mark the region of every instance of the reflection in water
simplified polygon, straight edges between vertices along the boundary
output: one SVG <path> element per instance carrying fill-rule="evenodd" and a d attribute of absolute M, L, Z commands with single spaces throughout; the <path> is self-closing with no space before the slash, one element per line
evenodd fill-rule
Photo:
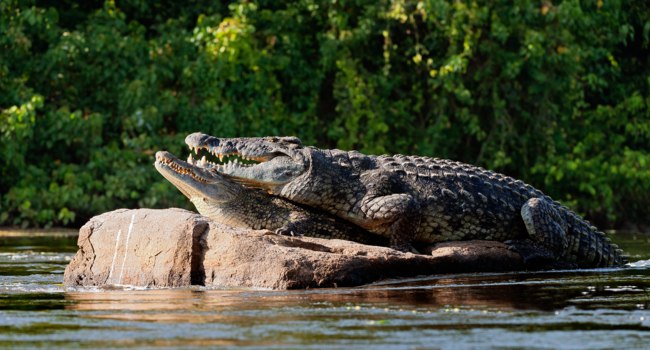
<path fill-rule="evenodd" d="M 64 294 L 68 310 L 91 311 L 114 311 L 140 313 L 147 311 L 162 312 L 184 310 L 192 310 L 196 312 L 268 310 L 286 307 L 309 308 L 320 305 L 331 307 L 344 307 L 351 304 L 408 309 L 438 309 L 455 306 L 471 309 L 512 311 L 517 310 L 534 310 L 549 311 L 570 307 L 590 308 L 586 300 L 616 301 L 607 307 L 621 309 L 642 308 L 639 304 L 647 305 L 650 282 L 647 271 L 612 269 L 608 271 L 577 271 L 538 273 L 490 274 L 463 275 L 448 277 L 442 276 L 381 283 L 358 288 L 340 289 L 326 289 L 307 291 L 268 291 L 213 289 L 199 288 L 189 289 L 135 290 L 121 290 L 69 291 Z M 636 303 L 632 306 L 620 302 L 626 298 L 634 299 Z"/>
<path fill-rule="evenodd" d="M 199 317 L 189 322 L 206 322 L 203 316 L 216 317 L 221 321 L 222 315 L 201 315 L 202 312 L 240 312 L 251 311 L 260 312 L 282 308 L 311 308 L 315 305 L 333 308 L 355 305 L 372 305 L 378 308 L 397 308 L 415 310 L 419 308 L 425 308 L 434 310 L 451 306 L 461 306 L 465 308 L 502 310 L 531 309 L 550 310 L 565 307 L 570 299 L 580 295 L 579 290 L 570 290 L 554 296 L 551 305 L 545 301 L 551 297 L 534 285 L 530 285 L 506 282 L 502 285 L 478 285 L 463 286 L 453 279 L 421 280 L 419 288 L 414 286 L 386 287 L 373 287 L 362 289 L 337 289 L 313 291 L 285 291 L 215 290 L 195 290 L 173 289 L 169 290 L 70 292 L 64 294 L 68 310 L 87 311 L 104 311 L 100 317 L 124 318 L 127 313 L 130 319 L 151 319 L 152 313 L 167 314 L 155 320 L 183 319 L 187 316 L 178 311 L 189 310 Z M 116 310 L 117 314 L 108 313 Z"/>

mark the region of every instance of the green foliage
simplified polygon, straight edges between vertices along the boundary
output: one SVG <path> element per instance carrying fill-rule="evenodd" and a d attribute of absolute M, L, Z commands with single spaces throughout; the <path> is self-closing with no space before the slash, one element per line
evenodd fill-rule
<path fill-rule="evenodd" d="M 650 5 L 637 1 L 430 0 L 336 1 L 297 0 L 292 2 L 248 1 L 226 3 L 203 0 L 185 2 L 137 0 L 75 1 L 3 0 L 0 5 L 0 225 L 78 225 L 97 213 L 121 207 L 189 206 L 188 202 L 152 168 L 154 151 L 164 148 L 181 155 L 185 133 L 200 131 L 222 136 L 297 135 L 310 144 L 376 153 L 410 153 L 456 159 L 494 169 L 525 180 L 599 222 L 614 224 L 627 221 L 647 221 L 650 202 Z"/>

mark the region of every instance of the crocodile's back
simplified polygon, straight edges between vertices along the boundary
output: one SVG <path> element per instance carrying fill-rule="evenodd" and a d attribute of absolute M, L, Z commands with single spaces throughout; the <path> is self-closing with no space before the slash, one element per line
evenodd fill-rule
<path fill-rule="evenodd" d="M 520 217 L 521 206 L 530 198 L 538 196 L 548 197 L 531 186 L 507 176 L 466 164 L 437 158 L 395 155 L 397 156 L 380 156 L 376 158 L 377 166 L 399 176 L 404 186 L 403 190 L 413 195 L 419 203 L 423 215 L 416 236 L 416 240 L 428 242 L 475 239 L 502 240 L 523 237 L 526 233 L 525 227 Z"/>

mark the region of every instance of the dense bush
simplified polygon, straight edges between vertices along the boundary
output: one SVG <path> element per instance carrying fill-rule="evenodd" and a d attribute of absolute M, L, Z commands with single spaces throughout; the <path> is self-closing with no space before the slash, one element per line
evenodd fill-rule
<path fill-rule="evenodd" d="M 492 168 L 527 181 L 599 222 L 647 221 L 650 192 L 650 5 L 640 1 L 465 0 L 395 1 L 244 1 L 228 4 L 207 0 L 177 1 L 72 1 L 3 0 L 0 4 L 0 225 L 77 225 L 97 213 L 121 207 L 189 205 L 152 167 L 154 151 L 164 149 L 182 155 L 184 134 L 198 130 L 221 136 L 297 135 L 310 144 L 376 153 L 409 153 L 451 158 Z"/>

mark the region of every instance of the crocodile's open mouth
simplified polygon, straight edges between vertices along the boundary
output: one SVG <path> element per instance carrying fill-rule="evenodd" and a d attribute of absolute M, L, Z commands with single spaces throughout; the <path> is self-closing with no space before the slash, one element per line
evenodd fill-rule
<path fill-rule="evenodd" d="M 194 160 L 190 157 L 187 162 L 185 162 L 175 157 L 170 152 L 156 152 L 156 161 L 155 166 L 162 169 L 166 168 L 172 171 L 177 175 L 181 177 L 189 177 L 196 181 L 207 184 L 212 182 L 203 175 L 198 173 L 196 168 L 191 165 L 200 166 L 202 165 L 196 165 Z"/>
<path fill-rule="evenodd" d="M 282 185 L 292 180 L 304 172 L 306 167 L 303 160 L 301 152 L 295 150 L 303 147 L 297 138 L 285 137 L 223 139 L 200 133 L 195 133 L 187 136 L 185 140 L 191 152 L 188 161 L 197 166 L 215 170 L 221 174 L 228 176 L 235 181 L 248 186 L 270 189 L 272 187 Z"/>
<path fill-rule="evenodd" d="M 189 157 L 187 162 L 180 160 L 170 153 L 165 151 L 158 151 L 156 155 L 155 167 L 158 171 L 162 175 L 192 201 L 199 200 L 207 200 L 225 202 L 233 199 L 237 194 L 239 190 L 239 185 L 233 183 L 213 169 L 204 166 L 200 160 L 195 160 Z"/>
<path fill-rule="evenodd" d="M 251 167 L 271 159 L 267 157 L 251 157 L 236 153 L 219 153 L 214 149 L 194 147 L 190 146 L 190 153 L 187 159 L 187 163 L 196 166 L 215 170 L 222 173 L 226 173 L 234 167 Z"/>

